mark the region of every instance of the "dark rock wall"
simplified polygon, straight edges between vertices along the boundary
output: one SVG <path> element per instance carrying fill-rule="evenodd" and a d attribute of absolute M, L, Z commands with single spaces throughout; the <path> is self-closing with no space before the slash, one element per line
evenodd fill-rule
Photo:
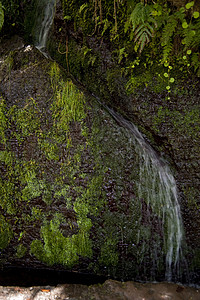
<path fill-rule="evenodd" d="M 176 82 L 170 96 L 164 88 L 159 86 L 154 75 L 155 70 L 149 70 L 150 76 L 144 73 L 143 77 L 147 76 L 146 84 L 138 84 L 128 94 L 126 87 L 129 78 L 126 76 L 122 76 L 123 64 L 119 64 L 114 57 L 113 52 L 114 42 L 113 44 L 106 40 L 98 37 L 98 34 L 91 36 L 84 34 L 80 28 L 74 28 L 74 24 L 70 21 L 64 22 L 60 5 L 55 18 L 54 26 L 49 47 L 52 56 L 66 68 L 79 86 L 84 88 L 89 92 L 99 97 L 102 102 L 112 107 L 128 119 L 134 122 L 139 128 L 150 142 L 153 147 L 168 161 L 172 168 L 178 184 L 182 212 L 186 233 L 186 237 L 189 247 L 188 251 L 197 249 L 194 264 L 196 267 L 199 262 L 198 254 L 200 245 L 199 215 L 200 211 L 200 109 L 200 95 L 199 78 L 192 75 L 188 78 L 182 79 L 179 73 L 176 74 Z M 60 54 L 57 48 L 61 48 L 64 54 Z"/>

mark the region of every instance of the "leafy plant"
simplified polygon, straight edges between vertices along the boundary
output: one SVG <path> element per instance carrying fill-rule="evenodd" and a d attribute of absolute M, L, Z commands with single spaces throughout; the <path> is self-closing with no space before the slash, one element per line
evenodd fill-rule
<path fill-rule="evenodd" d="M 50 265 L 57 263 L 66 265 L 70 267 L 76 263 L 79 259 L 78 255 L 87 256 L 91 256 L 91 246 L 87 236 L 82 231 L 76 235 L 72 235 L 71 237 L 64 237 L 59 228 L 61 223 L 66 221 L 61 214 L 56 214 L 54 218 L 49 222 L 44 220 L 44 224 L 41 229 L 41 235 L 44 241 L 44 247 L 40 240 L 34 240 L 31 245 L 31 253 L 35 255 L 39 259 Z"/>
<path fill-rule="evenodd" d="M 134 35 L 135 37 L 134 41 L 135 41 L 137 45 L 136 49 L 139 48 L 139 52 L 141 53 L 147 43 L 149 43 L 151 38 L 152 38 L 154 33 L 157 26 L 156 20 L 153 18 L 152 13 L 152 6 L 147 4 L 146 5 L 141 2 L 139 2 L 135 7 L 132 12 L 128 21 L 125 26 L 125 32 L 127 32 L 129 25 L 132 24 L 132 32 L 130 36 L 131 41 Z"/>
<path fill-rule="evenodd" d="M 6 221 L 3 215 L 0 215 L 0 249 L 3 249 L 7 247 L 9 243 L 13 236 L 13 234 L 10 224 L 7 222 Z"/>
<path fill-rule="evenodd" d="M 1 31 L 4 21 L 4 13 L 3 6 L 0 0 L 0 31 Z"/>
<path fill-rule="evenodd" d="M 21 258 L 26 254 L 27 250 L 27 249 L 23 244 L 19 244 L 17 248 L 16 256 L 17 258 Z"/>

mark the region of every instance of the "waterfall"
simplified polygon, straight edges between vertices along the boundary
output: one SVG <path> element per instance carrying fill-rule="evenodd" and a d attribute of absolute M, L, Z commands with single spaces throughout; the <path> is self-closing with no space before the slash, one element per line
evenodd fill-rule
<path fill-rule="evenodd" d="M 183 228 L 180 210 L 180 206 L 178 200 L 177 189 L 175 180 L 168 166 L 164 160 L 160 158 L 150 145 L 145 140 L 135 125 L 128 121 L 108 107 L 104 106 L 104 107 L 117 122 L 131 133 L 131 138 L 140 161 L 140 168 L 138 184 L 138 197 L 145 201 L 146 205 L 150 207 L 152 211 L 158 218 L 162 220 L 162 225 L 164 250 L 166 255 L 166 280 L 170 281 L 172 277 L 172 265 L 176 268 L 181 251 L 181 247 L 183 236 Z M 35 34 L 35 47 L 47 57 L 49 56 L 45 51 L 48 34 L 53 21 L 53 19 L 55 8 L 55 0 L 43 0 L 38 2 L 42 10 L 37 18 Z"/>
<path fill-rule="evenodd" d="M 109 113 L 117 122 L 119 124 L 128 130 L 131 134 L 135 149 L 139 157 L 139 166 L 138 195 L 139 199 L 144 199 L 147 206 L 151 207 L 152 212 L 162 220 L 163 242 L 166 255 L 166 268 L 165 277 L 167 281 L 171 281 L 172 277 L 172 264 L 176 268 L 179 261 L 179 257 L 181 252 L 181 247 L 183 236 L 183 226 L 178 199 L 176 183 L 174 178 L 166 162 L 161 158 L 158 155 L 151 146 L 147 143 L 142 135 L 134 124 L 126 120 L 120 115 L 106 106 L 105 107 Z"/>
<path fill-rule="evenodd" d="M 46 45 L 49 32 L 53 22 L 53 19 L 55 11 L 55 6 L 56 0 L 43 0 L 38 2 L 37 9 L 37 15 L 34 28 L 34 42 L 35 46 L 45 57 L 49 58 L 49 56 L 46 52 Z"/>

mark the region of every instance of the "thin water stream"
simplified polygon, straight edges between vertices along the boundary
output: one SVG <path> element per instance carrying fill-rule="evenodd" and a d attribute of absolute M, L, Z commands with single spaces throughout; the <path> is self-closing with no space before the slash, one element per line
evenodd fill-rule
<path fill-rule="evenodd" d="M 106 106 L 106 109 L 119 124 L 130 131 L 132 135 L 132 141 L 135 147 L 135 149 L 139 157 L 140 164 L 139 165 L 140 169 L 139 173 L 138 192 L 139 199 L 144 200 L 153 213 L 157 215 L 162 221 L 162 227 L 164 243 L 164 250 L 166 253 L 166 272 L 165 276 L 167 281 L 171 281 L 172 277 L 172 268 L 178 272 L 178 265 L 181 252 L 181 248 L 183 237 L 183 227 L 180 208 L 178 200 L 177 188 L 175 180 L 166 162 L 161 158 L 157 154 L 151 146 L 147 143 L 142 135 L 134 124 L 126 120 L 112 109 L 111 109 Z"/>
<path fill-rule="evenodd" d="M 37 7 L 38 14 L 38 18 L 36 18 L 34 34 L 34 42 L 35 46 L 46 58 L 50 58 L 47 52 L 46 51 L 46 47 L 49 31 L 52 25 L 54 17 L 56 0 L 43 0 L 38 2 Z"/>

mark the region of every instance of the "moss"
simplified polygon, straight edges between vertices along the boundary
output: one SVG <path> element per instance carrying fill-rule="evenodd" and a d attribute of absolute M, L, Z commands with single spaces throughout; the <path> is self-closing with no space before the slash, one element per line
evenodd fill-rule
<path fill-rule="evenodd" d="M 187 202 L 187 206 L 191 209 L 198 211 L 200 209 L 200 205 L 198 203 L 199 190 L 196 188 L 192 186 L 187 186 L 185 187 L 184 187 L 183 191 Z"/>
<path fill-rule="evenodd" d="M 80 229 L 80 231 L 77 235 L 73 235 L 70 237 L 64 237 L 59 229 L 61 222 L 65 222 L 62 216 L 57 214 L 50 222 L 45 221 L 43 226 L 41 228 L 41 235 L 44 242 L 44 247 L 41 241 L 36 240 L 31 243 L 31 254 L 33 254 L 40 260 L 50 265 L 56 264 L 62 264 L 71 267 L 76 263 L 77 263 L 79 259 L 78 255 L 85 256 L 91 256 L 91 244 L 89 241 L 87 233 Z"/>
<path fill-rule="evenodd" d="M 117 266 L 119 258 L 119 255 L 117 249 L 117 244 L 118 240 L 116 238 L 107 236 L 105 241 L 101 248 L 101 252 L 99 260 L 100 264 L 101 264 L 105 267 L 113 267 Z"/>
<path fill-rule="evenodd" d="M 195 249 L 193 256 L 193 259 L 192 263 L 195 270 L 199 268 L 200 268 L 200 248 L 196 248 L 198 249 Z"/>
<path fill-rule="evenodd" d="M 9 244 L 13 236 L 13 233 L 11 225 L 6 221 L 3 215 L 0 215 L 0 249 L 2 249 L 6 248 Z"/>
<path fill-rule="evenodd" d="M 23 244 L 19 244 L 17 247 L 16 256 L 17 258 L 21 258 L 24 257 L 27 251 L 27 249 Z"/>
<path fill-rule="evenodd" d="M 187 136 L 191 137 L 195 137 L 197 138 L 199 133 L 200 127 L 199 114 L 200 112 L 199 107 L 192 107 L 185 109 L 181 112 L 177 110 L 169 110 L 169 109 L 162 106 L 159 106 L 157 113 L 156 117 L 155 115 L 153 122 L 154 124 L 154 128 L 158 133 L 160 129 L 161 128 L 159 128 L 161 124 L 170 122 L 173 127 L 178 133 L 187 135 Z"/>

